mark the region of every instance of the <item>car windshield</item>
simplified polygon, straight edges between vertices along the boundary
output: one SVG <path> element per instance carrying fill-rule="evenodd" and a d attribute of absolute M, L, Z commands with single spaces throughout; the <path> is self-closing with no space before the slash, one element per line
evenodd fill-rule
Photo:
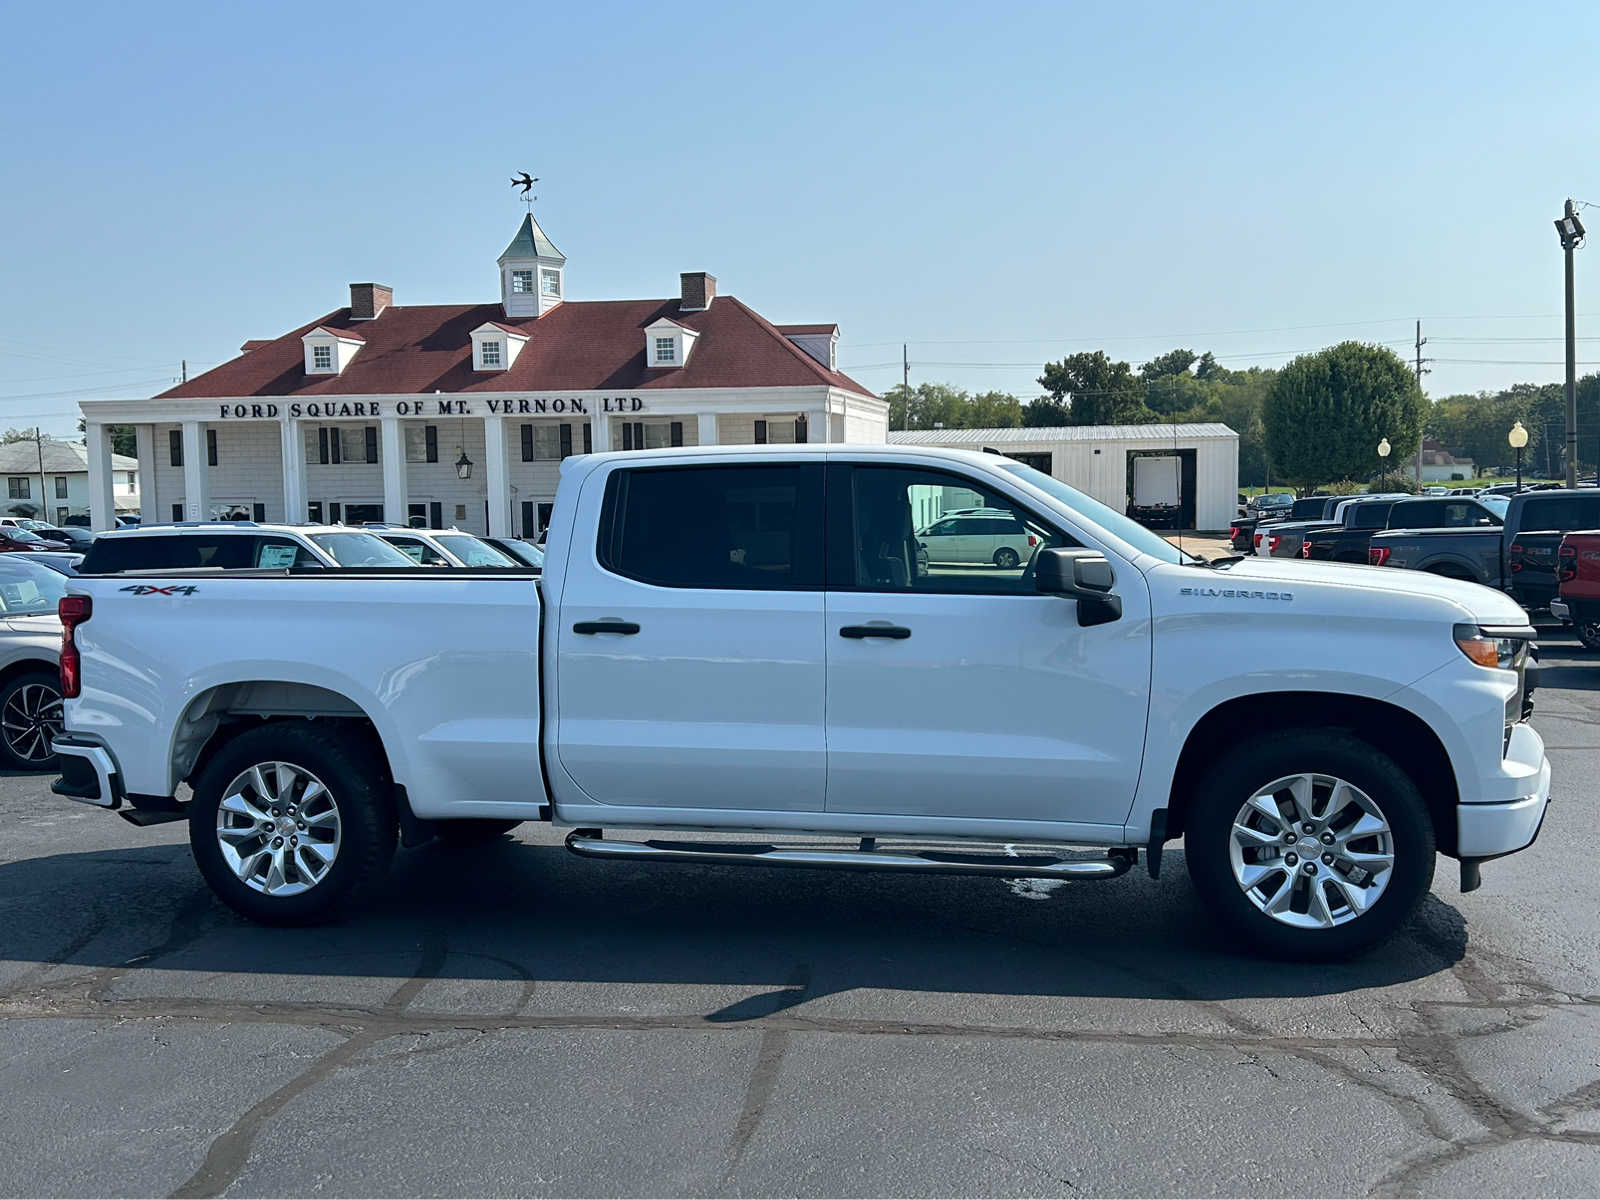
<path fill-rule="evenodd" d="M 498 543 L 496 547 L 506 553 L 520 559 L 528 565 L 542 568 L 544 560 L 544 553 L 536 546 L 526 542 L 514 539 L 509 539 L 503 542 Z"/>
<path fill-rule="evenodd" d="M 44 540 L 29 530 L 18 527 L 12 527 L 9 531 L 10 537 L 15 541 L 33 544 L 42 544 Z"/>
<path fill-rule="evenodd" d="M 434 534 L 434 536 L 443 547 L 468 567 L 502 567 L 523 565 L 509 554 L 494 547 L 468 533 Z"/>
<path fill-rule="evenodd" d="M 1494 512 L 1503 522 L 1510 503 L 1510 498 L 1502 495 L 1488 495 L 1478 497 L 1479 503 Z"/>
<path fill-rule="evenodd" d="M 7 616 L 27 616 L 53 614 L 66 590 L 67 577 L 38 563 L 8 557 L 0 559 L 0 614 Z"/>
<path fill-rule="evenodd" d="M 1124 515 L 1062 482 L 1022 463 L 1006 460 L 995 465 L 1038 488 L 1066 507 L 1140 551 L 1166 562 L 1176 564 L 1192 560 L 1163 538 Z"/>
<path fill-rule="evenodd" d="M 395 567 L 412 568 L 418 565 L 416 561 L 376 535 L 360 532 L 311 534 L 309 539 L 327 553 L 342 567 Z"/>

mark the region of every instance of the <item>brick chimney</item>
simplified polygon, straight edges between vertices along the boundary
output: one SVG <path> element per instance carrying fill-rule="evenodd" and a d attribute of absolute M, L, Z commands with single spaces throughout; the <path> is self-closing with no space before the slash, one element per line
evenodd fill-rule
<path fill-rule="evenodd" d="M 680 275 L 681 285 L 681 310 L 686 311 L 694 311 L 703 310 L 709 307 L 716 294 L 716 278 L 706 272 L 687 272 Z"/>
<path fill-rule="evenodd" d="M 372 283 L 351 283 L 350 288 L 350 306 L 352 319 L 363 320 L 376 318 L 382 310 L 393 303 L 393 289 L 387 285 Z"/>

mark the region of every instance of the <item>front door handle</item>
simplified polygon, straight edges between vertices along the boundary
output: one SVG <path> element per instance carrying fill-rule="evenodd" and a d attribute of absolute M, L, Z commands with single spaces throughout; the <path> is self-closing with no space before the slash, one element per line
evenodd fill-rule
<path fill-rule="evenodd" d="M 640 630 L 639 624 L 620 620 L 578 621 L 573 627 L 573 633 L 589 635 L 607 633 L 630 635 L 637 634 Z"/>
<path fill-rule="evenodd" d="M 842 637 L 854 639 L 879 638 L 902 640 L 911 637 L 911 629 L 902 626 L 882 624 L 869 624 L 865 625 L 851 625 L 842 627 L 839 632 Z"/>

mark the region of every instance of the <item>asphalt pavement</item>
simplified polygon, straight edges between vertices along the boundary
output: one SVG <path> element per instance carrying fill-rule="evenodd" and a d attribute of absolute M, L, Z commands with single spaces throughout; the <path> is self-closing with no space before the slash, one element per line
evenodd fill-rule
<path fill-rule="evenodd" d="M 1446 859 L 1415 923 L 1381 951 L 1345 965 L 1270 963 L 1234 952 L 1205 920 L 1173 846 L 1159 882 L 1140 871 L 1106 883 L 939 879 L 588 862 L 567 855 L 550 829 L 528 826 L 487 849 L 405 851 L 373 911 L 335 928 L 289 931 L 254 928 L 214 903 L 195 872 L 180 824 L 139 831 L 113 816 L 52 797 L 40 776 L 0 777 L 0 1193 L 15 1195 L 1319 1195 L 1592 1195 L 1600 1193 L 1600 834 L 1591 795 L 1600 772 L 1600 658 L 1551 639 L 1535 720 L 1555 761 L 1555 806 L 1534 849 L 1485 866 L 1482 890 L 1462 896 Z"/>

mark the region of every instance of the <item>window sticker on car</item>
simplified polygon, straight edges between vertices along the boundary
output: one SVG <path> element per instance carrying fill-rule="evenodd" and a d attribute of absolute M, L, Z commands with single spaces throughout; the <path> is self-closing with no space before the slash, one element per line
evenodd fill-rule
<path fill-rule="evenodd" d="M 258 567 L 272 569 L 293 567 L 298 553 L 298 547 L 291 545 L 263 545 L 258 554 Z"/>

